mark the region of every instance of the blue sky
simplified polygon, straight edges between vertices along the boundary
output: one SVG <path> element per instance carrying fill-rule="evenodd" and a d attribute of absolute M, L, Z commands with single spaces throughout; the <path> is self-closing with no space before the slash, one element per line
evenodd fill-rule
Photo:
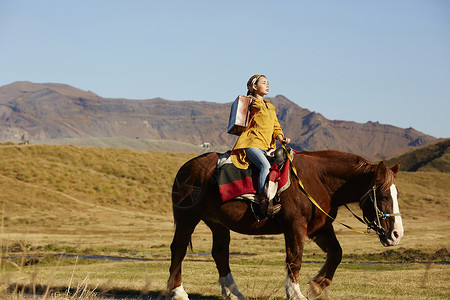
<path fill-rule="evenodd" d="M 239 94 L 244 94 L 246 81 L 254 73 L 264 73 L 269 78 L 271 90 L 269 96 L 283 95 L 304 108 L 321 113 L 327 118 L 359 122 L 376 121 L 404 128 L 411 127 L 436 137 L 450 137 L 450 0 L 423 0 L 369 1 L 351 0 L 295 1 L 195 0 L 185 1 L 39 0 L 0 0 L 0 85 L 21 81 L 65 83 L 84 90 L 90 90 L 103 97 L 141 99 L 160 97 L 171 100 L 186 100 L 230 102 Z"/>

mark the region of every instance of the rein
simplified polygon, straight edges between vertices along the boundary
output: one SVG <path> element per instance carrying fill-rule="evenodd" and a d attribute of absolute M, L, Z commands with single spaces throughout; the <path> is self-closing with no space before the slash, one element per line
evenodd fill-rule
<path fill-rule="evenodd" d="M 282 148 L 284 149 L 286 154 L 288 158 L 291 162 L 291 167 L 294 174 L 298 182 L 298 184 L 301 190 L 314 205 L 328 217 L 334 221 L 347 228 L 353 231 L 363 234 L 369 234 L 371 228 L 379 235 L 385 235 L 385 231 L 382 227 L 380 222 L 380 218 L 383 220 L 388 217 L 400 216 L 400 213 L 386 214 L 379 210 L 377 206 L 376 191 L 376 186 L 374 183 L 370 189 L 360 198 L 359 202 L 361 208 L 369 196 L 374 205 L 376 217 L 371 223 L 364 214 L 363 219 L 352 212 L 346 204 L 345 206 L 352 214 L 359 221 L 367 226 L 367 232 L 362 231 L 351 226 L 341 222 L 337 220 L 324 211 L 320 206 L 306 190 L 302 182 L 299 177 L 292 158 L 289 151 L 286 149 L 284 144 L 281 144 Z"/>
<path fill-rule="evenodd" d="M 306 190 L 304 187 L 302 182 L 299 177 L 296 169 L 293 162 L 293 159 L 290 154 L 285 147 L 283 143 L 282 146 L 285 151 L 288 158 L 291 162 L 291 167 L 294 174 L 298 182 L 299 186 L 301 190 L 316 207 L 321 211 L 328 217 L 334 221 L 349 229 L 362 234 L 369 234 L 365 232 L 357 229 L 351 226 L 341 222 L 337 220 L 331 216 L 320 207 L 320 206 Z"/>
<path fill-rule="evenodd" d="M 362 223 L 367 225 L 367 233 L 369 233 L 371 229 L 375 231 L 378 235 L 385 235 L 385 231 L 381 224 L 380 219 L 383 220 L 389 217 L 401 216 L 401 214 L 399 213 L 386 214 L 379 209 L 377 205 L 376 190 L 376 184 L 373 184 L 371 189 L 370 189 L 360 198 L 359 202 L 361 209 L 369 197 L 372 203 L 373 203 L 376 217 L 371 223 L 364 214 L 363 219 L 356 215 L 346 204 L 344 205 L 352 214 L 352 215 Z"/>

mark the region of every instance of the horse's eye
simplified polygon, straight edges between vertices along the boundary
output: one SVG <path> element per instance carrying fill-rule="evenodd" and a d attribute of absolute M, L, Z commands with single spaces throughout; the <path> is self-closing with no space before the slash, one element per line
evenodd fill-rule
<path fill-rule="evenodd" d="M 379 197 L 380 201 L 388 201 L 389 200 L 389 196 L 385 195 L 382 195 Z"/>

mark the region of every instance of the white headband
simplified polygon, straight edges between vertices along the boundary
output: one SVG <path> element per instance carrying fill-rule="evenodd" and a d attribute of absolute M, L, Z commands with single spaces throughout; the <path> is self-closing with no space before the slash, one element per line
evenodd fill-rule
<path fill-rule="evenodd" d="M 247 88 L 251 91 L 253 91 L 253 87 L 259 79 L 260 77 L 265 76 L 261 74 L 261 75 L 258 76 L 253 79 L 250 86 Z"/>

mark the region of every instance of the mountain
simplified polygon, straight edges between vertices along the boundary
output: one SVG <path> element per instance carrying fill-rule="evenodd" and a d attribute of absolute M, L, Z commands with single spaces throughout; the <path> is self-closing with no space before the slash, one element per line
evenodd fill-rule
<path fill-rule="evenodd" d="M 441 172 L 450 173 L 450 139 L 448 139 L 437 143 L 422 147 L 399 156 L 386 160 L 387 165 L 392 165 L 400 160 L 401 162 L 401 171 L 409 171 L 413 172 L 418 171 L 437 171 Z"/>
<path fill-rule="evenodd" d="M 121 137 L 157 140 L 170 140 L 195 144 L 209 143 L 214 146 L 232 147 L 237 138 L 226 133 L 231 103 L 218 103 L 202 101 L 171 101 L 160 98 L 145 100 L 115 99 L 101 97 L 90 91 L 84 91 L 64 84 L 48 83 L 16 82 L 0 87 L 0 141 L 41 140 L 63 138 L 90 138 Z M 286 136 L 291 137 L 293 148 L 310 150 L 327 149 L 338 149 L 362 155 L 369 159 L 383 159 L 400 150 L 407 150 L 430 143 L 435 138 L 410 128 L 404 129 L 388 125 L 370 122 L 363 124 L 349 121 L 329 120 L 320 114 L 300 107 L 285 97 L 280 95 L 269 99 L 276 107 L 280 123 Z"/>

